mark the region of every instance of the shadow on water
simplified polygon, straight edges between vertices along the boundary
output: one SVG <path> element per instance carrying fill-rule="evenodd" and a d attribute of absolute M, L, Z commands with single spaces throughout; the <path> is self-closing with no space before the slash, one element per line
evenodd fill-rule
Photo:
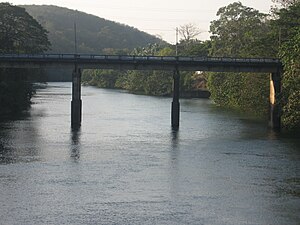
<path fill-rule="evenodd" d="M 170 137 L 171 139 L 171 159 L 174 161 L 176 161 L 178 157 L 179 151 L 179 129 L 173 129 L 172 128 Z"/>
<path fill-rule="evenodd" d="M 179 129 L 174 129 L 172 127 L 171 133 L 171 137 L 173 149 L 175 147 L 177 147 L 178 143 L 179 133 Z"/>
<path fill-rule="evenodd" d="M 0 121 L 0 164 L 8 164 L 20 162 L 27 162 L 38 161 L 40 157 L 40 152 L 38 147 L 38 131 L 35 123 L 30 120 L 30 111 L 25 111 L 20 114 L 16 115 L 12 115 L 8 117 L 2 117 Z"/>
<path fill-rule="evenodd" d="M 71 129 L 71 139 L 70 152 L 70 156 L 73 161 L 76 162 L 80 159 L 80 152 L 81 146 L 80 142 L 81 130 L 80 128 L 75 128 L 77 129 Z"/>
<path fill-rule="evenodd" d="M 299 132 L 289 132 L 283 129 L 279 130 L 275 130 L 270 127 L 269 124 L 264 121 L 259 120 L 247 119 L 243 119 L 242 118 L 241 123 L 245 125 L 244 129 L 241 133 L 241 137 L 245 139 L 263 139 L 271 141 L 280 141 L 289 145 L 294 146 L 292 149 L 299 149 L 300 151 L 300 139 Z"/>

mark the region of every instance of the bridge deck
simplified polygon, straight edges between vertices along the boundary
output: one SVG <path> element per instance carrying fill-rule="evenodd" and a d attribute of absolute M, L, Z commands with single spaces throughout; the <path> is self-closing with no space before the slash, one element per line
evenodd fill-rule
<path fill-rule="evenodd" d="M 175 56 L 142 56 L 120 55 L 100 55 L 78 54 L 36 54 L 32 55 L 26 54 L 0 54 L 0 68 L 43 68 L 47 67 L 64 68 L 68 67 L 72 69 L 76 63 L 79 68 L 86 69 L 106 69 L 141 70 L 174 70 L 176 69 L 186 71 L 205 71 L 228 72 L 276 72 L 281 69 L 282 65 L 278 59 L 266 58 L 240 58 L 218 57 L 197 57 Z"/>

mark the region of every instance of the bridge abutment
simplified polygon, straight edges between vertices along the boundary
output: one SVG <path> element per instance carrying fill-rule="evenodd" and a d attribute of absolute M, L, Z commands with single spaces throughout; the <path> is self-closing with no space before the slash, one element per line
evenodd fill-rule
<path fill-rule="evenodd" d="M 173 98 L 171 112 L 171 123 L 172 127 L 174 130 L 178 130 L 179 129 L 180 111 L 179 94 L 180 96 L 180 75 L 178 70 L 175 70 L 173 76 Z"/>
<path fill-rule="evenodd" d="M 82 110 L 81 91 L 81 69 L 78 68 L 76 64 L 75 67 L 74 71 L 73 69 L 72 80 L 72 92 L 71 111 L 71 127 L 74 129 L 78 128 L 81 126 Z"/>
<path fill-rule="evenodd" d="M 281 128 L 281 105 L 280 101 L 281 87 L 281 73 L 279 72 L 275 72 L 277 73 L 271 73 L 270 76 L 270 127 L 275 130 L 280 130 Z"/>

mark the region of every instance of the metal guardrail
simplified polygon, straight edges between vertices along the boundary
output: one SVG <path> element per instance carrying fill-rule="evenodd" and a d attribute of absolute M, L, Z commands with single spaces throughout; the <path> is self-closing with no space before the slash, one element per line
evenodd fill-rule
<path fill-rule="evenodd" d="M 42 60 L 46 59 L 53 60 L 87 60 L 112 61 L 116 60 L 117 61 L 132 62 L 136 61 L 161 62 L 222 62 L 226 63 L 226 62 L 230 63 L 234 62 L 243 63 L 263 63 L 270 64 L 268 63 L 276 64 L 280 64 L 280 60 L 273 58 L 242 58 L 220 57 L 205 57 L 197 56 L 193 57 L 185 56 L 148 56 L 126 55 L 100 55 L 94 54 L 96 55 L 90 54 L 0 54 L 0 61 L 3 60 L 15 59 L 24 60 Z"/>

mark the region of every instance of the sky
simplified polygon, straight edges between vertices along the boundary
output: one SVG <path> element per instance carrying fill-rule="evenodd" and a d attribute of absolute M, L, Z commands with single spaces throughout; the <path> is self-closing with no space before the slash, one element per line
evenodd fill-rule
<path fill-rule="evenodd" d="M 202 32 L 197 38 L 201 40 L 209 39 L 209 32 L 210 21 L 217 19 L 216 14 L 219 8 L 239 0 L 6 0 L 15 5 L 23 4 L 24 5 L 32 4 L 39 5 L 55 5 L 89 13 L 105 19 L 114 21 L 134 27 L 138 29 L 154 35 L 159 36 L 170 43 L 175 43 L 176 39 L 176 27 L 186 24 L 192 23 Z M 272 0 L 240 0 L 243 5 L 257 9 L 261 12 L 268 13 L 272 4 Z"/>

